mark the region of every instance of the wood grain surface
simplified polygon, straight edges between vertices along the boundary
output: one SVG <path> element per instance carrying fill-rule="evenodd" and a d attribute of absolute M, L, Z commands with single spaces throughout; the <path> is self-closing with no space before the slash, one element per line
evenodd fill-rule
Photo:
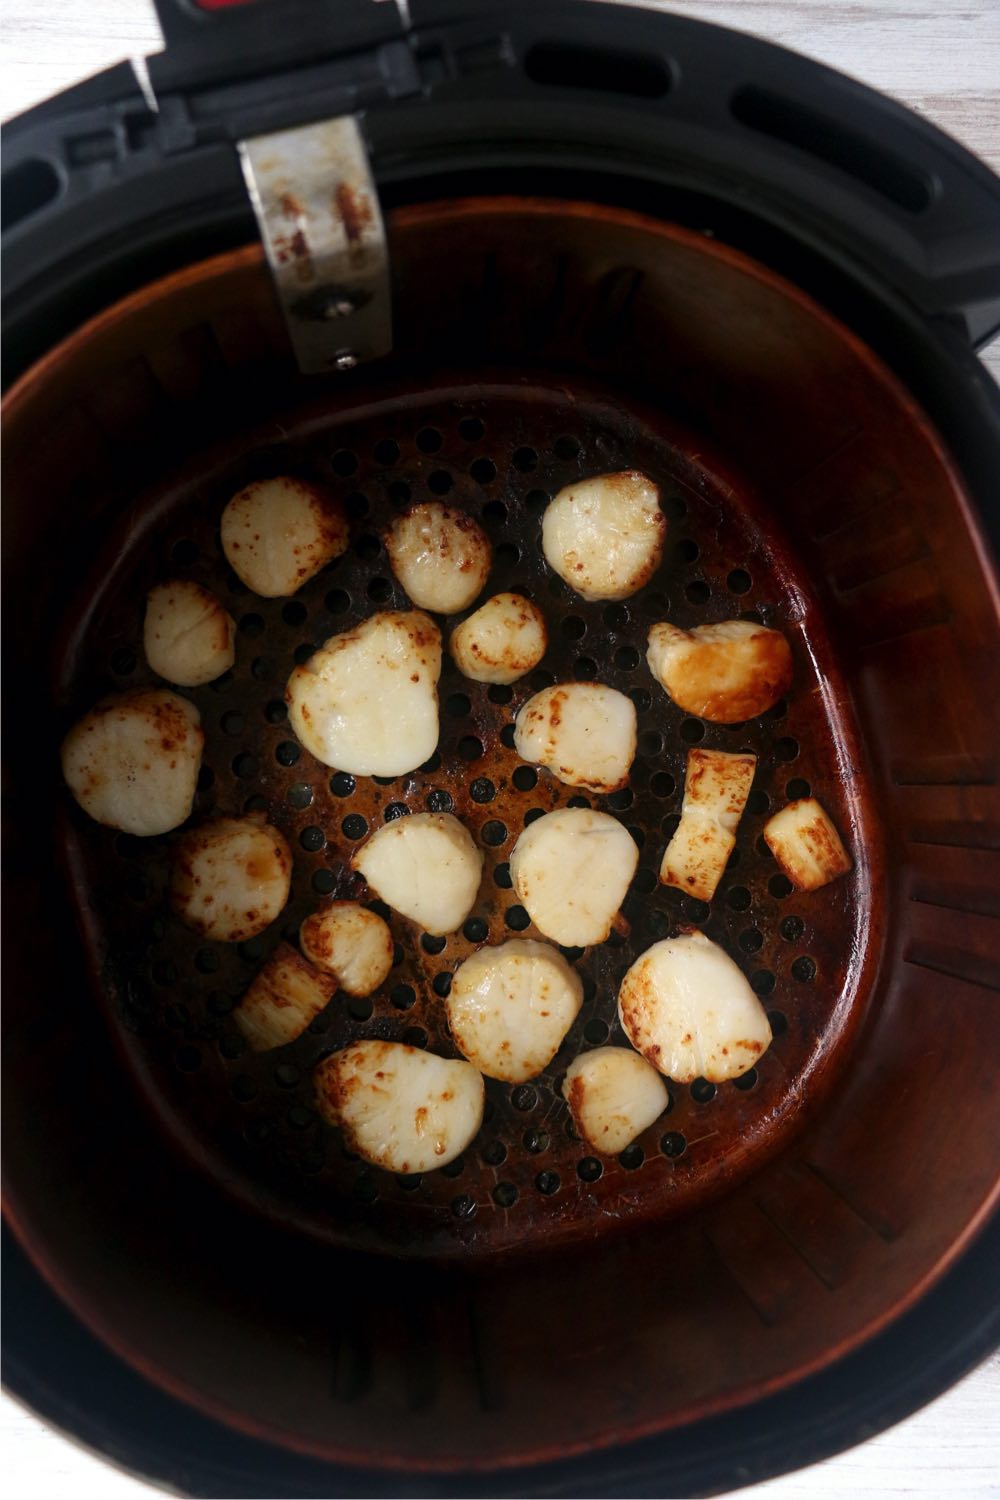
<path fill-rule="evenodd" d="M 821 60 L 897 98 L 947 130 L 1000 172 L 1000 0 L 675 0 L 672 10 L 754 33 Z M 850 1497 L 1000 1497 L 1000 1354 L 922 1412 L 847 1453 L 804 1471 L 739 1492 L 748 1500 L 844 1500 Z M 156 50 L 161 40 L 150 0 L 5 0 L 0 35 L 0 107 L 5 118 L 119 59 Z M 12 1399 L 0 1399 L 0 1427 L 7 1494 L 17 1500 L 55 1500 L 71 1493 L 79 1500 L 117 1500 L 159 1493 L 143 1482 L 115 1470 L 51 1430 Z M 984 354 L 995 376 L 1000 379 L 1000 343 Z"/>

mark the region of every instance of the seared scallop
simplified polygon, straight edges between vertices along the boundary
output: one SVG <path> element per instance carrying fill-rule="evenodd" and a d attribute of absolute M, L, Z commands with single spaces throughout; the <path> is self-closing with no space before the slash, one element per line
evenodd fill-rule
<path fill-rule="evenodd" d="M 318 1109 L 327 1123 L 341 1127 L 346 1147 L 371 1164 L 399 1174 L 419 1174 L 445 1166 L 467 1148 L 481 1126 L 484 1104 L 484 1083 L 478 1071 L 467 1062 L 442 1058 L 412 1046 L 377 1040 L 358 1041 L 320 1062 L 313 1075 Z"/>
<path fill-rule="evenodd" d="M 481 877 L 483 856 L 466 827 L 450 813 L 427 813 L 399 818 L 379 828 L 355 854 L 351 863 L 383 901 L 433 935 L 446 935 L 462 925 L 476 901 Z"/>
<path fill-rule="evenodd" d="M 492 550 L 488 537 L 471 516 L 465 512 L 438 502 L 426 502 L 414 506 L 394 522 L 386 541 L 391 567 L 409 597 L 419 608 L 442 614 L 454 614 L 468 608 L 486 584 L 492 561 Z"/>
<path fill-rule="evenodd" d="M 298 951 L 286 943 L 280 943 L 254 979 L 233 1012 L 233 1017 L 252 1051 L 266 1051 L 294 1041 L 328 1005 L 335 987 L 334 978 L 310 965 Z"/>
<path fill-rule="evenodd" d="M 567 1069 L 562 1087 L 578 1133 L 596 1151 L 610 1155 L 620 1153 L 663 1113 L 669 1102 L 669 1095 L 661 1076 L 646 1060 L 635 1052 L 623 1047 L 603 1046 L 579 1055 Z"/>
<path fill-rule="evenodd" d="M 580 977 L 558 950 L 549 944 L 529 939 L 512 939 L 497 946 L 483 947 L 462 963 L 455 972 L 446 1005 L 452 1037 L 460 1051 L 485 1075 L 516 1084 L 538 1076 L 552 1059 L 581 1008 L 583 991 Z"/>
<path fill-rule="evenodd" d="M 563 946 L 585 946 L 606 941 L 637 867 L 638 851 L 628 831 L 611 815 L 589 809 L 565 808 L 548 813 L 530 823 L 519 836 L 510 860 L 510 873 L 515 892 L 538 930 Z"/>
<path fill-rule="evenodd" d="M 775 704 L 791 686 L 793 667 L 790 647 L 781 632 L 747 620 L 732 620 L 685 630 L 666 622 L 654 624 L 649 632 L 647 658 L 652 673 L 679 707 L 694 716 L 721 723 L 737 723 L 760 715 Z"/>
<path fill-rule="evenodd" d="M 75 800 L 95 821 L 137 836 L 159 835 L 179 826 L 191 814 L 205 739 L 195 705 L 165 689 L 140 689 L 103 699 L 73 726 L 61 745 L 62 773 Z"/>
<path fill-rule="evenodd" d="M 625 471 L 585 479 L 566 486 L 552 500 L 544 514 L 542 530 L 543 553 L 550 567 L 585 600 L 621 600 L 634 594 L 648 582 L 661 562 L 667 522 L 660 507 L 660 490 L 649 477 L 637 471 Z"/>
<path fill-rule="evenodd" d="M 232 498 L 226 506 L 221 519 L 221 539 L 226 559 L 242 582 L 254 593 L 265 598 L 290 596 L 347 548 L 350 533 L 342 503 L 315 485 L 286 476 L 252 482 Z"/>
<path fill-rule="evenodd" d="M 699 900 L 708 901 L 712 899 L 735 844 L 737 828 L 748 798 L 756 766 L 756 756 L 696 748 L 689 750 L 681 820 L 664 853 L 659 876 L 663 884 L 680 888 Z"/>
<path fill-rule="evenodd" d="M 453 631 L 449 645 L 450 652 L 460 671 L 472 680 L 494 684 L 511 684 L 539 664 L 547 648 L 547 631 L 544 616 L 535 604 L 518 594 L 505 592 L 492 597 Z"/>
<path fill-rule="evenodd" d="M 580 682 L 563 684 L 543 689 L 525 702 L 516 716 L 514 744 L 521 759 L 546 767 L 563 783 L 605 793 L 625 787 L 636 748 L 636 708 L 629 697 L 601 683 Z"/>
<path fill-rule="evenodd" d="M 421 611 L 386 611 L 375 614 L 359 625 L 329 638 L 307 661 L 292 671 L 286 689 L 290 725 L 303 746 L 323 764 L 356 775 L 398 776 L 416 769 L 435 752 L 439 731 L 437 685 L 441 667 L 441 637 L 436 625 Z"/>
<path fill-rule="evenodd" d="M 170 900 L 172 909 L 182 922 L 210 939 L 231 943 L 244 942 L 262 931 L 281 914 L 288 900 L 292 868 L 292 855 L 284 836 L 260 816 L 215 819 L 185 832 L 174 846 L 171 873 Z"/>
<path fill-rule="evenodd" d="M 149 667 L 160 677 L 180 686 L 194 687 L 213 681 L 232 667 L 235 659 L 235 623 L 214 594 L 192 580 L 174 580 L 153 587 L 147 597 L 144 631 L 144 650 Z"/>
<path fill-rule="evenodd" d="M 780 868 L 798 890 L 809 891 L 822 887 L 851 870 L 852 862 L 829 815 L 815 798 L 795 800 L 769 819 L 763 830 L 763 835 Z"/>
<path fill-rule="evenodd" d="M 300 928 L 299 940 L 304 955 L 314 966 L 333 975 L 339 987 L 351 995 L 362 997 L 376 991 L 389 974 L 394 958 L 394 944 L 389 927 L 379 915 L 355 902 L 338 900 L 307 917 Z"/>
<path fill-rule="evenodd" d="M 698 931 L 654 943 L 628 970 L 620 986 L 618 1009 L 622 1025 L 633 1046 L 660 1072 L 684 1084 L 700 1077 L 715 1083 L 738 1077 L 754 1065 L 773 1039 L 766 1012 L 739 967 L 719 946 Z"/>

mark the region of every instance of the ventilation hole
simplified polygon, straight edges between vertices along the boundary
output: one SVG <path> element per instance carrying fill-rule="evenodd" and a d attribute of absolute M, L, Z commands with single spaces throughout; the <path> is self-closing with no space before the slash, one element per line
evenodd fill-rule
<path fill-rule="evenodd" d="M 512 542 L 504 542 L 496 548 L 496 562 L 502 567 L 511 567 L 517 564 L 521 558 L 520 548 Z"/>
<path fill-rule="evenodd" d="M 499 1207 L 507 1209 L 513 1206 L 518 1197 L 518 1190 L 514 1184 L 507 1182 L 501 1182 L 493 1189 L 492 1198 Z"/>
<path fill-rule="evenodd" d="M 355 841 L 364 837 L 368 831 L 368 825 L 364 817 L 358 814 L 350 814 L 342 821 L 341 830 L 346 839 Z"/>
<path fill-rule="evenodd" d="M 538 1101 L 537 1089 L 528 1084 L 516 1086 L 511 1093 L 511 1101 L 514 1108 L 522 1113 L 534 1109 Z"/>
<path fill-rule="evenodd" d="M 486 485 L 492 482 L 496 477 L 497 472 L 495 464 L 488 458 L 477 458 L 470 466 L 470 475 L 479 485 Z"/>
<path fill-rule="evenodd" d="M 195 955 L 195 966 L 201 973 L 210 974 L 217 972 L 220 966 L 220 957 L 213 949 L 205 948 L 197 951 Z"/>
<path fill-rule="evenodd" d="M 547 492 L 539 489 L 533 489 L 525 496 L 525 506 L 530 514 L 537 515 L 543 512 L 549 504 L 549 496 Z"/>
<path fill-rule="evenodd" d="M 367 1205 L 373 1204 L 378 1199 L 378 1188 L 373 1178 L 367 1175 L 361 1175 L 355 1182 L 353 1188 L 353 1195 L 360 1202 Z"/>
<path fill-rule="evenodd" d="M 791 802 L 811 797 L 811 787 L 809 782 L 802 778 L 793 778 L 786 785 L 785 791 L 787 797 Z"/>
<path fill-rule="evenodd" d="M 741 1091 L 749 1091 L 754 1088 L 758 1081 L 758 1075 L 756 1069 L 752 1067 L 741 1075 L 731 1080 L 734 1086 Z"/>
<path fill-rule="evenodd" d="M 323 829 L 317 826 L 309 826 L 300 833 L 299 841 L 304 850 L 311 852 L 317 852 L 325 847 L 326 837 Z"/>
<path fill-rule="evenodd" d="M 603 613 L 604 622 L 610 629 L 621 629 L 629 623 L 630 616 L 627 607 L 619 603 L 614 603 L 607 606 Z"/>
<path fill-rule="evenodd" d="M 794 760 L 798 756 L 800 748 L 798 743 L 793 737 L 783 737 L 777 741 L 774 747 L 775 758 L 786 762 Z"/>
<path fill-rule="evenodd" d="M 689 1088 L 693 1099 L 698 1103 L 707 1103 L 713 1099 L 717 1091 L 715 1084 L 703 1078 L 696 1078 Z"/>
<path fill-rule="evenodd" d="M 351 600 L 349 595 L 343 590 L 337 589 L 329 592 L 326 596 L 324 602 L 327 610 L 336 615 L 344 613 L 350 608 Z"/>
<path fill-rule="evenodd" d="M 786 1016 L 781 1010 L 773 1009 L 767 1012 L 768 1019 L 772 1032 L 775 1037 L 781 1036 L 787 1032 L 788 1025 Z"/>
<path fill-rule="evenodd" d="M 699 743 L 705 736 L 705 725 L 698 719 L 689 718 L 682 721 L 679 732 L 681 738 L 685 743 L 692 744 Z"/>
<path fill-rule="evenodd" d="M 343 449 L 334 453 L 331 462 L 334 472 L 340 477 L 348 477 L 356 471 L 358 464 L 356 455 L 351 450 Z"/>
<path fill-rule="evenodd" d="M 527 766 L 520 766 L 515 769 L 512 777 L 512 781 L 515 788 L 520 791 L 530 791 L 536 786 L 538 778 L 537 773 L 533 767 Z"/>
<path fill-rule="evenodd" d="M 339 797 L 347 797 L 354 793 L 356 784 L 354 776 L 345 772 L 337 772 L 330 779 L 330 789 L 333 794 Z"/>
<path fill-rule="evenodd" d="M 395 1009 L 406 1010 L 412 1007 L 415 1002 L 416 997 L 414 989 L 409 984 L 398 984 L 390 991 L 390 1000 Z"/>
<path fill-rule="evenodd" d="M 398 802 L 394 802 L 387 805 L 383 811 L 383 822 L 388 823 L 410 815 L 410 810 L 405 804 Z"/>
<path fill-rule="evenodd" d="M 458 753 L 461 759 L 468 763 L 481 758 L 485 752 L 482 742 L 474 736 L 465 736 L 458 742 Z"/>
<path fill-rule="evenodd" d="M 360 996 L 350 996 L 347 1005 L 348 1014 L 356 1021 L 367 1021 L 371 1017 L 374 1008 L 372 1000 L 368 997 Z"/>
<path fill-rule="evenodd" d="M 630 788 L 624 787 L 607 796 L 607 806 L 615 811 L 623 811 L 632 805 L 634 798 Z"/>
<path fill-rule="evenodd" d="M 776 983 L 775 975 L 770 970 L 762 969 L 753 972 L 750 978 L 751 987 L 757 995 L 763 997 L 772 993 Z"/>
<path fill-rule="evenodd" d="M 677 544 L 677 556 L 683 562 L 690 564 L 697 560 L 700 554 L 700 550 L 696 542 L 689 538 L 681 538 Z"/>
<path fill-rule="evenodd" d="M 219 1051 L 221 1056 L 230 1061 L 235 1060 L 244 1054 L 246 1050 L 246 1043 L 241 1034 L 233 1034 L 222 1037 L 219 1042 Z M 229 1009 L 233 1008 L 234 1002 L 229 1001 Z"/>
<path fill-rule="evenodd" d="M 448 697 L 444 705 L 446 713 L 451 717 L 459 718 L 467 716 L 471 710 L 471 704 L 469 698 L 463 693 L 454 693 Z"/>
<path fill-rule="evenodd" d="M 726 903 L 733 911 L 745 911 L 751 906 L 751 894 L 747 888 L 740 886 L 736 886 L 729 889 L 726 895 Z"/>
<path fill-rule="evenodd" d="M 263 617 L 255 613 L 248 613 L 241 617 L 238 629 L 249 638 L 256 638 L 263 634 L 265 627 L 265 623 Z"/>
<path fill-rule="evenodd" d="M 335 888 L 336 881 L 332 871 L 325 869 L 321 869 L 314 872 L 311 881 L 312 888 L 320 895 L 330 895 Z"/>
<path fill-rule="evenodd" d="M 447 941 L 446 937 L 439 935 L 424 933 L 421 937 L 421 946 L 424 952 L 430 955 L 438 955 L 444 950 Z"/>
<path fill-rule="evenodd" d="M 801 937 L 804 930 L 804 922 L 799 916 L 791 915 L 786 917 L 781 921 L 779 929 L 782 937 L 788 941 L 796 941 Z"/>
<path fill-rule="evenodd" d="M 505 913 L 505 924 L 515 931 L 524 931 L 530 924 L 530 919 L 525 909 L 519 905 L 512 905 Z"/>
<path fill-rule="evenodd" d="M 667 772 L 658 772 L 651 778 L 650 789 L 656 797 L 663 799 L 670 797 L 674 794 L 676 787 L 675 779 Z"/>
<path fill-rule="evenodd" d="M 388 601 L 392 593 L 392 586 L 391 581 L 383 577 L 375 577 L 368 582 L 366 593 L 370 600 L 377 603 Z"/>
<path fill-rule="evenodd" d="M 515 749 L 515 726 L 512 722 L 503 726 L 500 733 L 500 741 L 506 748 Z"/>
<path fill-rule="evenodd" d="M 452 984 L 452 974 L 447 971 L 442 971 L 434 976 L 432 983 L 432 987 L 435 993 L 442 998 L 446 998 L 450 992 Z"/>
<path fill-rule="evenodd" d="M 585 797 L 581 795 L 575 795 L 569 798 L 566 805 L 571 808 L 590 808 L 590 801 Z"/>
<path fill-rule="evenodd" d="M 752 586 L 752 580 L 748 572 L 742 569 L 734 569 L 727 575 L 727 587 L 730 592 L 737 595 L 745 595 Z"/>
<path fill-rule="evenodd" d="M 566 639 L 575 641 L 582 638 L 586 630 L 586 624 L 581 618 L 574 616 L 568 616 L 561 621 L 560 631 Z"/>
<path fill-rule="evenodd" d="M 464 1170 L 465 1165 L 464 1158 L 459 1156 L 444 1166 L 441 1170 L 443 1175 L 449 1178 L 454 1179 L 461 1175 Z"/>
<path fill-rule="evenodd" d="M 496 1140 L 490 1142 L 483 1148 L 482 1155 L 484 1162 L 492 1166 L 499 1166 L 505 1162 L 507 1155 L 507 1149 L 502 1141 Z"/>
<path fill-rule="evenodd" d="M 639 665 L 640 657 L 638 651 L 631 646 L 621 647 L 616 653 L 614 658 L 616 666 L 620 669 L 627 671 L 635 669 Z"/>
<path fill-rule="evenodd" d="M 670 932 L 671 922 L 668 916 L 663 912 L 655 908 L 646 912 L 644 919 L 645 929 L 654 940 L 665 938 Z"/>
<path fill-rule="evenodd" d="M 441 765 L 441 757 L 436 750 L 419 768 L 424 774 L 432 774 L 439 770 Z"/>
<path fill-rule="evenodd" d="M 763 935 L 758 929 L 750 928 L 740 932 L 738 939 L 739 945 L 744 952 L 751 953 L 759 951 L 764 941 Z"/>
<path fill-rule="evenodd" d="M 445 470 L 434 470 L 428 475 L 427 482 L 428 489 L 434 494 L 439 495 L 447 494 L 452 488 L 454 483 L 452 474 Z"/>
<path fill-rule="evenodd" d="M 247 815 L 267 812 L 267 801 L 263 795 L 257 794 L 247 799 L 243 806 L 243 812 Z"/>
<path fill-rule="evenodd" d="M 535 1188 L 545 1196 L 550 1196 L 556 1193 L 560 1186 L 560 1178 L 558 1174 L 550 1170 L 539 1172 L 535 1179 Z"/>
<path fill-rule="evenodd" d="M 794 889 L 790 880 L 784 875 L 779 873 L 771 877 L 768 882 L 768 888 L 771 895 L 780 900 L 791 894 Z"/>
<path fill-rule="evenodd" d="M 504 889 L 508 889 L 512 888 L 512 881 L 509 869 L 509 864 L 505 862 L 497 865 L 493 872 L 493 880 L 495 885 L 499 888 Z"/>
<path fill-rule="evenodd" d="M 402 1041 L 407 1045 L 420 1049 L 426 1048 L 428 1041 L 427 1032 L 420 1027 L 415 1026 L 407 1028 L 403 1033 Z"/>
<path fill-rule="evenodd" d="M 500 501 L 494 500 L 484 506 L 482 514 L 485 521 L 492 526 L 501 526 L 507 521 L 507 507 Z"/>
<path fill-rule="evenodd" d="M 703 580 L 694 580 L 685 587 L 685 595 L 689 602 L 699 606 L 704 604 L 708 601 L 711 591 L 709 585 Z"/>
<path fill-rule="evenodd" d="M 265 707 L 265 717 L 267 721 L 272 724 L 280 724 L 285 722 L 287 718 L 287 706 L 282 700 L 276 699 L 268 702 Z"/>
<path fill-rule="evenodd" d="M 410 486 L 402 481 L 393 481 L 388 488 L 389 500 L 395 505 L 401 507 L 409 504 L 412 494 Z"/>
<path fill-rule="evenodd" d="M 392 786 L 397 778 L 394 776 L 385 776 L 373 775 L 372 780 L 377 784 L 383 786 Z"/>
<path fill-rule="evenodd" d="M 662 1154 L 670 1159 L 678 1158 L 685 1152 L 687 1143 L 684 1135 L 678 1132 L 668 1132 L 661 1138 L 660 1147 Z"/>
<path fill-rule="evenodd" d="M 755 789 L 750 792 L 746 806 L 748 811 L 754 815 L 762 815 L 768 813 L 770 806 L 770 800 L 767 793 L 759 789 Z"/>
<path fill-rule="evenodd" d="M 488 699 L 495 704 L 504 705 L 509 703 L 513 696 L 513 690 L 509 685 L 495 684 L 488 688 Z"/>
<path fill-rule="evenodd" d="M 534 807 L 525 812 L 522 822 L 524 827 L 527 827 L 540 818 L 545 816 L 545 812 L 544 808 Z"/>
<path fill-rule="evenodd" d="M 607 1040 L 609 1033 L 609 1027 L 605 1021 L 596 1018 L 587 1022 L 583 1031 L 584 1039 L 592 1045 L 603 1045 Z"/>
<path fill-rule="evenodd" d="M 468 416 L 461 419 L 458 429 L 460 435 L 466 442 L 475 442 L 483 437 L 485 430 L 483 422 L 477 417 Z"/>
<path fill-rule="evenodd" d="M 232 761 L 232 770 L 238 778 L 246 780 L 256 777 L 259 773 L 259 762 L 256 756 L 249 753 L 241 753 Z"/>
<path fill-rule="evenodd" d="M 650 708 L 652 701 L 650 693 L 644 689 L 635 688 L 629 691 L 628 695 L 638 712 L 645 712 Z"/>
<path fill-rule="evenodd" d="M 554 445 L 554 450 L 557 457 L 564 460 L 570 460 L 576 458 L 580 452 L 580 443 L 575 437 L 567 435 L 557 439 Z"/>
<path fill-rule="evenodd" d="M 816 963 L 811 957 L 803 955 L 795 959 L 791 967 L 791 974 L 798 982 L 809 983 L 814 979 L 817 971 Z"/>
<path fill-rule="evenodd" d="M 382 544 L 378 536 L 367 534 L 360 537 L 356 544 L 356 553 L 362 560 L 371 562 L 382 552 Z"/>
<path fill-rule="evenodd" d="M 436 813 L 442 813 L 451 812 L 453 805 L 453 798 L 447 790 L 441 789 L 433 789 L 426 798 L 426 805 L 429 811 Z"/>
<path fill-rule="evenodd" d="M 581 1180 L 588 1183 L 596 1182 L 603 1174 L 603 1164 L 598 1158 L 589 1156 L 581 1159 L 577 1165 L 577 1173 Z"/>
<path fill-rule="evenodd" d="M 478 944 L 484 942 L 488 935 L 488 925 L 482 918 L 469 918 L 465 923 L 462 930 L 467 942 Z"/>
<path fill-rule="evenodd" d="M 788 706 L 786 699 L 780 699 L 772 707 L 767 710 L 761 717 L 769 721 L 776 721 L 782 719 L 786 715 Z"/>
<path fill-rule="evenodd" d="M 646 895 L 650 894 L 656 889 L 658 882 L 658 877 L 655 871 L 645 868 L 641 868 L 637 871 L 634 881 L 634 888 L 640 894 Z"/>
<path fill-rule="evenodd" d="M 635 1170 L 642 1166 L 645 1156 L 643 1149 L 639 1144 L 633 1143 L 618 1155 L 618 1161 L 623 1168 L 630 1171 Z"/>
<path fill-rule="evenodd" d="M 388 466 L 397 462 L 400 456 L 400 450 L 398 444 L 393 439 L 381 439 L 375 445 L 373 451 L 374 458 L 380 465 Z"/>
<path fill-rule="evenodd" d="M 577 680 L 584 681 L 590 681 L 595 679 L 597 675 L 597 666 L 595 661 L 586 657 L 581 657 L 574 662 L 574 675 Z"/>
<path fill-rule="evenodd" d="M 248 1102 L 255 1098 L 258 1092 L 256 1082 L 249 1075 L 238 1075 L 233 1079 L 231 1090 L 235 1098 L 240 1102 Z"/>
<path fill-rule="evenodd" d="M 441 449 L 443 442 L 442 434 L 435 428 L 428 427 L 418 431 L 415 441 L 417 447 L 422 453 L 429 454 L 436 453 Z"/>
<path fill-rule="evenodd" d="M 275 758 L 279 764 L 285 767 L 290 767 L 297 763 L 301 755 L 301 747 L 295 741 L 281 741 L 275 749 Z"/>
<path fill-rule="evenodd" d="M 295 627 L 302 625 L 308 617 L 308 612 L 304 605 L 297 601 L 292 600 L 285 604 L 282 609 L 282 617 L 286 624 Z"/>
<path fill-rule="evenodd" d="M 473 801 L 479 804 L 489 803 L 496 795 L 496 789 L 494 784 L 489 778 L 480 777 L 471 782 L 470 793 Z"/>

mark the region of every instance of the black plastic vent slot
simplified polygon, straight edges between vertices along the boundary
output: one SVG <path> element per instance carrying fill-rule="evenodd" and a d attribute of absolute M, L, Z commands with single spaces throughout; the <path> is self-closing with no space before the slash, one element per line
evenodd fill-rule
<path fill-rule="evenodd" d="M 55 167 L 43 158 L 31 158 L 3 172 L 0 184 L 0 209 L 5 229 L 9 229 L 55 200 L 61 191 L 61 179 Z"/>
<path fill-rule="evenodd" d="M 797 148 L 858 179 L 899 207 L 914 213 L 925 211 L 933 200 L 931 184 L 921 172 L 868 137 L 857 134 L 836 121 L 808 107 L 758 87 L 745 86 L 735 94 L 731 103 L 731 112 L 741 123 L 758 132 Z"/>
<path fill-rule="evenodd" d="M 650 99 L 661 98 L 669 92 L 671 80 L 667 66 L 653 56 L 559 42 L 538 42 L 530 48 L 524 58 L 525 71 L 532 81 L 544 85 L 621 94 Z"/>

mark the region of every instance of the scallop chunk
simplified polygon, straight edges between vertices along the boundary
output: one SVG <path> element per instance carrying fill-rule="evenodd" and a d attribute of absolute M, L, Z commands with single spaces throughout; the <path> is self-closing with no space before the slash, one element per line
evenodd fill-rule
<path fill-rule="evenodd" d="M 653 674 L 680 709 L 698 717 L 720 723 L 737 723 L 760 715 L 777 702 L 791 685 L 793 668 L 791 652 L 786 638 L 778 631 L 747 620 L 733 620 L 683 630 L 666 622 L 654 624 L 648 634 L 647 661 Z"/>
<path fill-rule="evenodd" d="M 664 853 L 659 876 L 663 884 L 680 888 L 700 900 L 708 902 L 713 897 L 735 843 L 737 827 L 748 798 L 756 766 L 756 756 L 696 748 L 689 751 L 681 820 Z"/>
<path fill-rule="evenodd" d="M 582 682 L 563 684 L 544 689 L 523 703 L 515 722 L 515 748 L 522 759 L 546 767 L 563 783 L 607 794 L 625 786 L 636 749 L 636 709 L 629 697 L 601 683 Z"/>
<path fill-rule="evenodd" d="M 407 1045 L 376 1040 L 358 1041 L 320 1063 L 314 1074 L 317 1105 L 326 1122 L 341 1127 L 347 1147 L 372 1165 L 401 1174 L 424 1173 L 447 1165 L 465 1150 L 481 1127 L 484 1104 L 484 1080 L 468 1062 L 443 1058 Z"/>
<path fill-rule="evenodd" d="M 286 688 L 290 725 L 303 746 L 323 764 L 356 775 L 398 776 L 416 769 L 435 752 L 439 732 L 437 685 L 441 667 L 441 637 L 436 625 L 421 611 L 384 611 L 326 641 L 305 664 L 293 669 Z"/>
<path fill-rule="evenodd" d="M 594 477 L 565 486 L 552 500 L 545 511 L 542 528 L 543 553 L 550 567 L 585 600 L 621 600 L 634 594 L 648 582 L 661 562 L 667 523 L 660 506 L 659 486 L 639 471 L 626 471 Z"/>
<path fill-rule="evenodd" d="M 578 1056 L 567 1070 L 562 1087 L 578 1132 L 595 1151 L 610 1155 L 620 1153 L 663 1113 L 669 1102 L 669 1094 L 660 1074 L 637 1053 L 623 1047 L 603 1046 Z"/>
<path fill-rule="evenodd" d="M 316 969 L 287 943 L 281 942 L 256 976 L 233 1012 L 234 1019 L 252 1051 L 266 1051 L 286 1044 L 296 1039 L 325 1008 L 331 999 L 335 986 L 333 977 Z"/>
<path fill-rule="evenodd" d="M 543 613 L 531 601 L 516 593 L 504 592 L 492 597 L 453 631 L 448 647 L 460 671 L 472 680 L 494 684 L 511 684 L 539 664 L 547 647 L 547 630 Z"/>
<path fill-rule="evenodd" d="M 380 916 L 355 902 L 338 901 L 305 918 L 300 929 L 300 944 L 305 957 L 316 967 L 333 975 L 341 989 L 354 996 L 366 996 L 378 989 L 390 972 L 394 955 L 394 944 L 389 927 Z"/>
<path fill-rule="evenodd" d="M 291 852 L 283 835 L 261 817 L 218 818 L 184 832 L 174 847 L 171 874 L 170 900 L 173 911 L 183 923 L 211 939 L 229 943 L 245 942 L 260 932 L 279 916 L 288 900 L 293 862 Z"/>
<path fill-rule="evenodd" d="M 137 836 L 157 836 L 181 825 L 191 813 L 205 740 L 196 706 L 165 689 L 140 689 L 103 699 L 70 730 L 61 747 L 62 773 L 75 800 L 95 821 Z"/>
<path fill-rule="evenodd" d="M 724 950 L 698 931 L 655 943 L 628 970 L 620 987 L 618 1009 L 624 1031 L 635 1048 L 660 1072 L 684 1084 L 700 1077 L 715 1083 L 740 1076 L 753 1066 L 771 1042 L 771 1031 L 766 1012 L 743 974 Z"/>
<path fill-rule="evenodd" d="M 763 829 L 763 835 L 781 869 L 796 888 L 805 891 L 818 889 L 851 870 L 852 862 L 830 817 L 815 798 L 795 800 L 768 820 Z"/>
<path fill-rule="evenodd" d="M 177 685 L 193 687 L 213 681 L 232 667 L 235 659 L 235 622 L 212 592 L 191 580 L 174 580 L 156 586 L 148 593 L 144 627 L 144 651 L 149 665 L 156 674 Z"/>
<path fill-rule="evenodd" d="M 389 533 L 386 544 L 392 570 L 414 604 L 420 608 L 443 614 L 454 614 L 468 608 L 486 584 L 492 561 L 492 549 L 487 535 L 468 513 L 438 502 L 416 504 L 396 520 Z"/>
<path fill-rule="evenodd" d="M 458 1048 L 484 1075 L 517 1084 L 538 1076 L 551 1061 L 580 1010 L 583 993 L 582 980 L 558 950 L 547 943 L 525 939 L 513 939 L 499 945 L 480 949 L 457 968 L 446 1004 L 451 1034 Z"/>
<path fill-rule="evenodd" d="M 226 558 L 241 581 L 256 594 L 264 598 L 290 596 L 347 548 L 350 533 L 342 503 L 311 483 L 285 476 L 253 482 L 230 500 L 221 518 L 221 539 Z"/>
<path fill-rule="evenodd" d="M 589 809 L 565 808 L 548 813 L 529 824 L 519 836 L 510 860 L 510 873 L 516 893 L 538 930 L 563 946 L 585 946 L 606 941 L 639 862 L 637 849 L 628 831 L 611 815 Z"/>
<path fill-rule="evenodd" d="M 466 827 L 452 814 L 428 812 L 394 820 L 378 829 L 356 853 L 351 863 L 383 901 L 433 935 L 447 935 L 461 926 L 475 903 L 481 879 L 483 856 Z"/>

